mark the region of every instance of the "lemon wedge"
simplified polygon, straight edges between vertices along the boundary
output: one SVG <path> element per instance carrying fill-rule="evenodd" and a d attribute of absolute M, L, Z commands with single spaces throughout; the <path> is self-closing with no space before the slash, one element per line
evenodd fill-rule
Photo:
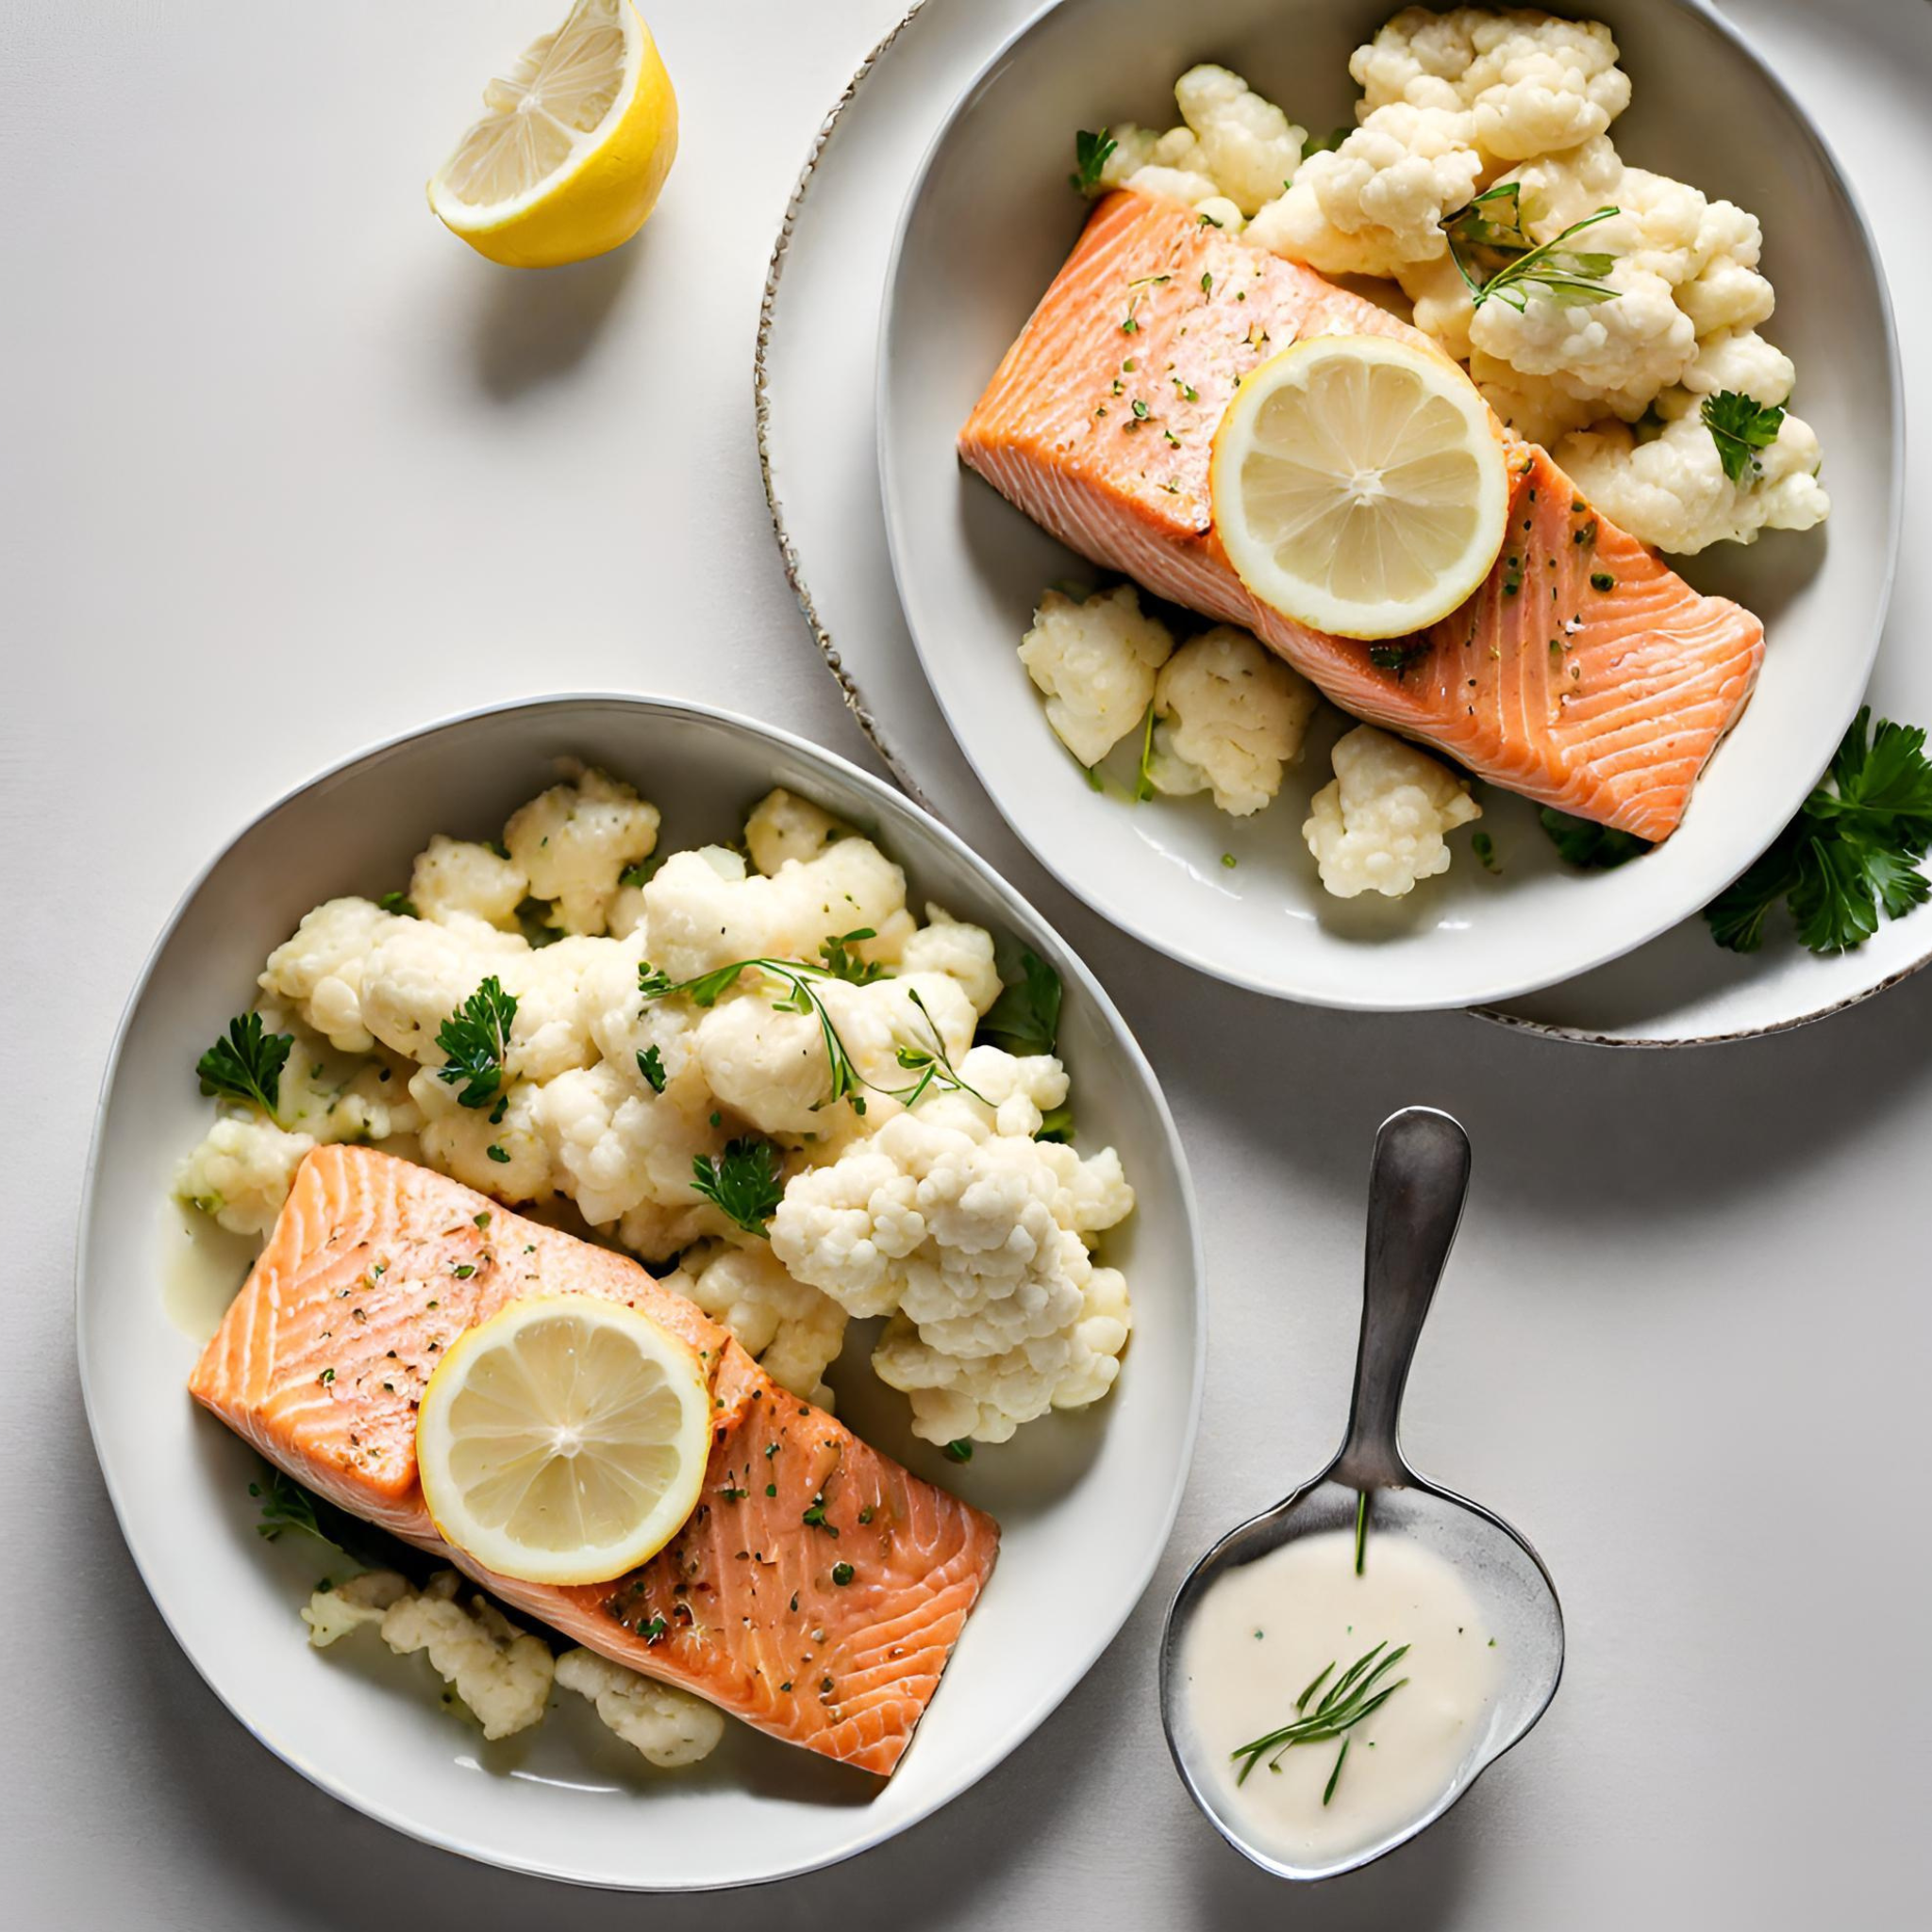
<path fill-rule="evenodd" d="M 629 0 L 577 0 L 560 29 L 533 42 L 504 75 L 491 80 L 484 91 L 486 115 L 471 126 L 428 184 L 429 205 L 449 228 L 491 260 L 516 267 L 547 267 L 581 260 L 618 247 L 638 231 L 654 208 L 676 153 L 678 124 L 675 96 L 652 36 Z"/>
<path fill-rule="evenodd" d="M 443 1541 L 503 1575 L 546 1584 L 598 1583 L 623 1574 L 663 1548 L 698 1504 L 709 1444 L 709 1396 L 702 1364 L 689 1346 L 639 1310 L 594 1296 L 561 1296 L 516 1301 L 458 1338 L 427 1383 L 416 1425 L 419 1475 L 429 1512 Z"/>
<path fill-rule="evenodd" d="M 1399 636 L 1434 625 L 1462 604 L 1483 583 L 1501 549 L 1508 515 L 1509 489 L 1503 446 L 1493 419 L 1471 382 L 1444 358 L 1401 341 L 1372 336 L 1333 336 L 1299 341 L 1245 376 L 1216 432 L 1209 482 L 1217 534 L 1237 574 L 1259 601 L 1314 630 L 1363 640 Z"/>

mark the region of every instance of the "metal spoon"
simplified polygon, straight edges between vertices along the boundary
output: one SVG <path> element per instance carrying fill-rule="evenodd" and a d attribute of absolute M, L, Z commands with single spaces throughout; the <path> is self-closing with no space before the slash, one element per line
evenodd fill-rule
<path fill-rule="evenodd" d="M 1176 1767 L 1195 1803 L 1226 1840 L 1258 1866 L 1285 1878 L 1318 1879 L 1357 1869 L 1411 1839 L 1449 1809 L 1486 1768 L 1523 1738 L 1547 1708 L 1560 1679 L 1565 1640 L 1560 1604 L 1541 1562 L 1523 1537 L 1492 1513 L 1420 1477 L 1407 1464 L 1397 1441 L 1400 1406 L 1414 1350 L 1460 1220 L 1470 1174 L 1470 1141 L 1457 1121 L 1433 1108 L 1410 1108 L 1392 1115 L 1377 1132 L 1371 1173 L 1363 1308 L 1351 1414 L 1344 1442 L 1327 1468 L 1279 1504 L 1228 1533 L 1192 1568 L 1170 1607 L 1160 1654 L 1161 1715 Z M 1224 1747 L 1206 1747 L 1191 1723 L 1181 1654 L 1191 1621 L 1212 1585 L 1228 1572 L 1305 1535 L 1357 1527 L 1357 1508 L 1366 1509 L 1371 1538 L 1401 1535 L 1430 1548 L 1454 1567 L 1475 1596 L 1497 1638 L 1502 1675 L 1478 1740 L 1453 1783 L 1426 1811 L 1378 1839 L 1323 1863 L 1297 1864 L 1253 1842 L 1228 1803 Z"/>

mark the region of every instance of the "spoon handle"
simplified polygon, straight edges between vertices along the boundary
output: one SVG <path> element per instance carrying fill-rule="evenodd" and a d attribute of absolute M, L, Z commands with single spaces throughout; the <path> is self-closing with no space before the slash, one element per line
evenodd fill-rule
<path fill-rule="evenodd" d="M 1405 1386 L 1416 1346 L 1461 1217 L 1471 1171 L 1471 1146 L 1462 1126 L 1445 1112 L 1412 1107 L 1393 1114 L 1379 1129 L 1372 1157 L 1363 1307 L 1353 1399 L 1346 1441 L 1334 1467 L 1334 1479 L 1363 1491 L 1413 1479 L 1398 1447 L 1398 1423 Z"/>

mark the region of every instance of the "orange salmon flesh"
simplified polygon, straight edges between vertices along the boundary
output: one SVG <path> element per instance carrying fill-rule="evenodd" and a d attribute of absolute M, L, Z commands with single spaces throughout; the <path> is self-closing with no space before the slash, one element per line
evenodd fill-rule
<path fill-rule="evenodd" d="M 1182 204 L 1121 191 L 1105 199 L 974 409 L 958 441 L 961 458 L 1040 525 L 1082 556 L 1205 616 L 1248 627 L 1346 712 L 1437 748 L 1482 778 L 1563 810 L 1658 841 L 1677 828 L 1706 761 L 1747 704 L 1763 655 L 1762 625 L 1732 602 L 1697 593 L 1644 546 L 1591 508 L 1543 450 L 1504 434 L 1513 495 L 1505 545 L 1484 586 L 1454 614 L 1422 633 L 1372 646 L 1312 630 L 1257 601 L 1237 575 L 1215 534 L 1208 482 L 1213 433 L 1243 375 L 1300 338 L 1351 333 L 1391 336 L 1441 354 L 1419 331 L 1363 298 L 1206 225 Z"/>
<path fill-rule="evenodd" d="M 291 1476 L 356 1515 L 460 1568 L 503 1601 L 616 1661 L 693 1692 L 769 1735 L 884 1777 L 898 1765 L 995 1560 L 999 1533 L 992 1520 L 866 1446 L 832 1417 L 778 1388 L 723 1327 L 630 1259 L 524 1218 L 429 1169 L 359 1147 L 322 1146 L 306 1156 L 269 1242 L 190 1378 L 193 1396 Z M 566 1587 L 528 1584 L 492 1574 L 441 1542 L 423 1502 L 413 1448 L 417 1407 L 427 1378 L 457 1336 L 519 1297 L 560 1293 L 598 1295 L 637 1307 L 697 1349 L 709 1375 L 715 1419 L 702 1502 L 673 1541 L 642 1567 L 608 1584 Z"/>

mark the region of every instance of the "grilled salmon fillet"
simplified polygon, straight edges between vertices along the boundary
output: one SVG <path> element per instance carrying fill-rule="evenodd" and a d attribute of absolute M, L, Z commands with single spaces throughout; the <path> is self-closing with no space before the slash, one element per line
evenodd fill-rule
<path fill-rule="evenodd" d="M 1236 575 L 1215 534 L 1208 480 L 1213 433 L 1242 375 L 1299 338 L 1357 332 L 1392 337 L 1441 353 L 1408 324 L 1304 268 L 1222 234 L 1177 202 L 1121 191 L 1106 198 L 976 405 L 958 440 L 961 458 L 1028 515 L 1081 555 L 1208 617 L 1247 626 L 1347 712 L 1441 749 L 1481 777 L 1564 810 L 1657 841 L 1677 828 L 1699 774 L 1749 699 L 1763 654 L 1762 625 L 1732 602 L 1698 593 L 1637 541 L 1591 508 L 1542 449 L 1505 436 L 1513 486 L 1507 538 L 1487 582 L 1462 608 L 1424 633 L 1372 645 L 1314 631 L 1257 602 Z"/>
<path fill-rule="evenodd" d="M 884 1777 L 898 1764 L 997 1556 L 994 1522 L 868 1447 L 831 1417 L 777 1387 L 725 1330 L 632 1260 L 525 1219 L 429 1169 L 359 1147 L 321 1146 L 306 1157 L 270 1241 L 191 1377 L 191 1393 L 290 1475 L 355 1514 L 456 1565 L 501 1599 L 603 1656 L 703 1696 L 758 1730 Z M 698 1350 L 710 1374 L 715 1421 L 703 1500 L 673 1542 L 641 1568 L 607 1585 L 537 1586 L 492 1574 L 441 1542 L 423 1503 L 413 1449 L 416 1410 L 427 1378 L 456 1336 L 518 1297 L 560 1293 L 601 1295 L 640 1308 Z M 833 1583 L 835 1562 L 853 1566 L 849 1583 Z"/>

